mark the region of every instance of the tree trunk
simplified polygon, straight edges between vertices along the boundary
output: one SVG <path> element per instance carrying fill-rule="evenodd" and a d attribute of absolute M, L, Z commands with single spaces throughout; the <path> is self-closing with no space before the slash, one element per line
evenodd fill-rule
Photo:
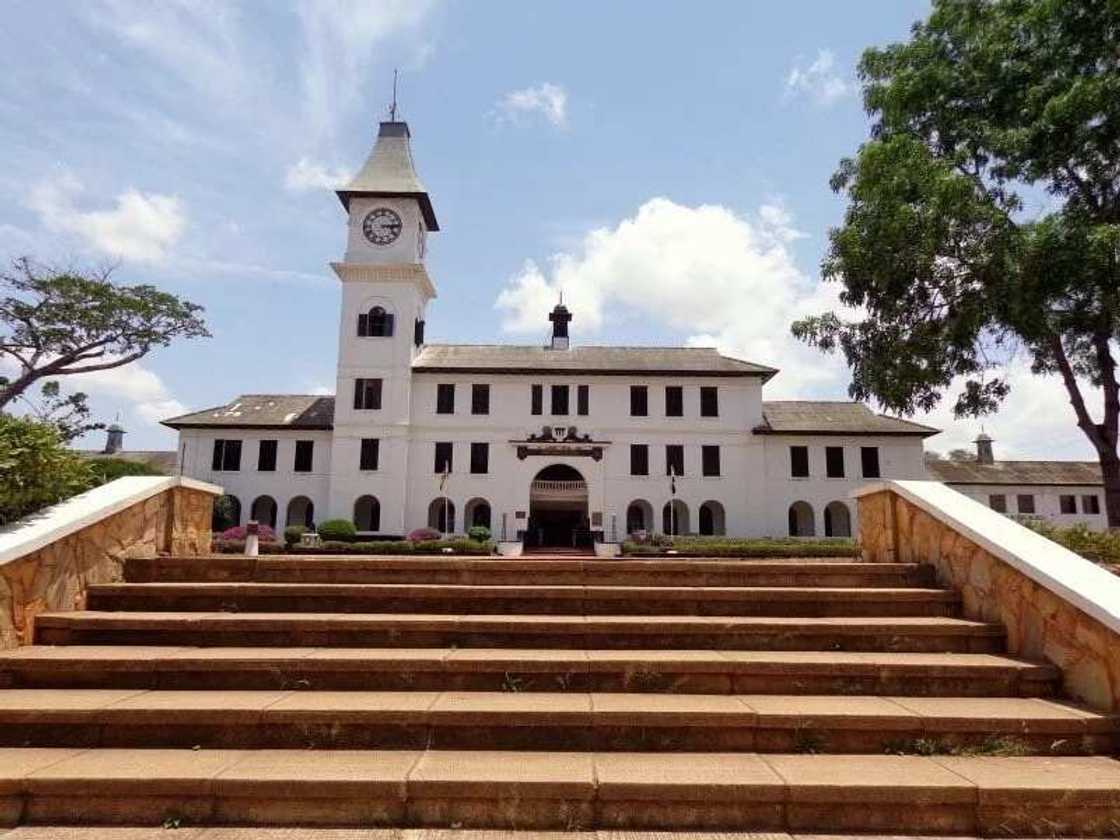
<path fill-rule="evenodd" d="M 1109 529 L 1120 528 L 1120 458 L 1114 450 L 1110 453 L 1104 452 L 1099 453 L 1099 461 L 1101 467 L 1105 499 L 1105 510 Z"/>

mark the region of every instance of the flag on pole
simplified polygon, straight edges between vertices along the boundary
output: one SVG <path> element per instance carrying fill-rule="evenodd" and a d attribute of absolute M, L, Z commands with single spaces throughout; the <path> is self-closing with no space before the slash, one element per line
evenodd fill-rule
<path fill-rule="evenodd" d="M 669 464 L 670 486 L 671 495 L 675 496 L 676 490 L 675 478 L 676 476 L 674 466 Z"/>
<path fill-rule="evenodd" d="M 441 476 L 439 487 L 440 492 L 442 493 L 446 491 L 447 484 L 449 477 L 449 469 L 447 464 L 444 465 L 444 470 Z"/>

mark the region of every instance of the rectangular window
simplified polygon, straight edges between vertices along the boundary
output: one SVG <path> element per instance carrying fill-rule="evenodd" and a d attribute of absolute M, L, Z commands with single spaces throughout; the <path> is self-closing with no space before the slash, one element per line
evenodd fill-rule
<path fill-rule="evenodd" d="M 665 415 L 668 417 L 682 417 L 684 401 L 683 398 L 683 388 L 680 386 L 666 386 L 665 391 Z"/>
<path fill-rule="evenodd" d="M 720 447 L 717 445 L 704 445 L 702 448 L 702 475 L 709 477 L 714 477 L 721 475 L 720 464 Z"/>
<path fill-rule="evenodd" d="M 1082 514 L 1099 515 L 1101 511 L 1100 506 L 1100 500 L 1098 495 L 1082 495 Z"/>
<path fill-rule="evenodd" d="M 577 412 L 579 416 L 587 416 L 589 413 L 589 385 L 579 385 L 577 388 Z"/>
<path fill-rule="evenodd" d="M 830 478 L 843 478 L 845 475 L 844 458 L 844 451 L 843 447 L 826 447 L 826 476 Z"/>
<path fill-rule="evenodd" d="M 555 416 L 562 416 L 569 414 L 569 386 L 565 385 L 551 385 L 551 414 Z"/>
<path fill-rule="evenodd" d="M 238 440 L 215 439 L 212 460 L 212 471 L 236 472 L 240 469 L 241 448 L 242 442 Z"/>
<path fill-rule="evenodd" d="M 379 467 L 379 439 L 369 438 L 365 438 L 361 440 L 360 453 L 360 463 L 359 468 L 363 471 L 376 471 Z"/>
<path fill-rule="evenodd" d="M 258 471 L 276 471 L 278 442 L 277 440 L 261 440 L 259 444 L 258 457 Z"/>
<path fill-rule="evenodd" d="M 1019 514 L 1035 514 L 1035 500 L 1033 494 L 1019 494 L 1017 497 L 1017 510 Z"/>
<path fill-rule="evenodd" d="M 481 442 L 483 443 L 471 443 L 471 455 L 470 472 L 473 474 L 488 474 L 488 465 L 489 443 Z"/>
<path fill-rule="evenodd" d="M 1076 514 L 1077 510 L 1076 499 L 1075 495 L 1063 494 L 1059 496 L 1059 509 L 1061 514 Z"/>
<path fill-rule="evenodd" d="M 809 468 L 808 447 L 804 446 L 790 446 L 791 472 L 791 476 L 800 478 L 809 477 Z"/>
<path fill-rule="evenodd" d="M 717 387 L 713 386 L 702 386 L 700 389 L 700 412 L 702 417 L 719 417 L 718 392 Z"/>
<path fill-rule="evenodd" d="M 630 386 L 630 416 L 643 417 L 648 415 L 648 390 L 646 386 Z"/>
<path fill-rule="evenodd" d="M 630 474 L 636 476 L 645 476 L 649 474 L 649 466 L 648 445 L 644 444 L 632 444 L 630 447 Z"/>
<path fill-rule="evenodd" d="M 543 412 L 543 385 L 535 384 L 531 386 L 531 415 L 541 415 Z"/>
<path fill-rule="evenodd" d="M 1007 499 L 1005 494 L 991 494 L 989 497 L 989 505 L 992 510 L 1001 513 L 1007 513 Z"/>
<path fill-rule="evenodd" d="M 445 383 L 437 384 L 437 397 L 436 414 L 455 414 L 455 388 L 454 384 Z"/>
<path fill-rule="evenodd" d="M 434 472 L 437 474 L 450 473 L 453 468 L 453 444 L 450 442 L 436 442 L 435 447 Z"/>
<path fill-rule="evenodd" d="M 665 449 L 666 457 L 666 475 L 673 474 L 680 476 L 684 475 L 684 446 L 679 445 L 666 445 Z"/>
<path fill-rule="evenodd" d="M 382 379 L 357 378 L 355 381 L 354 410 L 380 410 L 382 401 Z"/>
<path fill-rule="evenodd" d="M 879 451 L 878 447 L 868 447 L 861 447 L 861 458 L 862 474 L 864 478 L 880 478 L 880 472 Z"/>
<path fill-rule="evenodd" d="M 311 472 L 313 467 L 314 440 L 300 440 L 296 441 L 294 463 L 294 472 Z"/>
<path fill-rule="evenodd" d="M 487 384 L 472 384 L 472 408 L 471 410 L 473 415 L 488 415 L 490 403 L 490 386 Z"/>

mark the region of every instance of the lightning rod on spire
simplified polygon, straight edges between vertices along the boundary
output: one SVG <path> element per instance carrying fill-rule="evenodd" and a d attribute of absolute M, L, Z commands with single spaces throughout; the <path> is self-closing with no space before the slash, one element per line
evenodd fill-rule
<path fill-rule="evenodd" d="M 397 113 L 398 109 L 397 102 L 398 69 L 394 68 L 392 102 L 389 110 L 390 122 L 397 122 Z"/>

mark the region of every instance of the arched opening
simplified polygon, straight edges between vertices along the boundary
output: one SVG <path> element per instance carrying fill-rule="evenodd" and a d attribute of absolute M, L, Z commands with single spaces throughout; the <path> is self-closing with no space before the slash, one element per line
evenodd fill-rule
<path fill-rule="evenodd" d="M 663 533 L 673 536 L 687 534 L 690 530 L 688 506 L 681 499 L 675 499 L 664 505 L 662 512 L 662 527 Z"/>
<path fill-rule="evenodd" d="M 653 528 L 653 509 L 648 501 L 639 499 L 633 501 L 628 505 L 626 513 L 626 534 L 632 534 L 639 532 L 650 532 Z"/>
<path fill-rule="evenodd" d="M 824 528 L 826 537 L 851 537 L 852 533 L 850 513 L 846 504 L 840 501 L 833 501 L 826 506 L 824 512 Z"/>
<path fill-rule="evenodd" d="M 464 508 L 464 518 L 465 526 L 468 530 L 473 527 L 484 527 L 488 529 L 492 529 L 491 520 L 491 508 L 486 499 L 480 498 L 473 498 L 467 502 Z"/>
<path fill-rule="evenodd" d="M 363 495 L 355 501 L 353 521 L 356 528 L 359 532 L 375 532 L 380 530 L 380 502 L 372 495 Z"/>
<path fill-rule="evenodd" d="M 430 502 L 428 513 L 428 526 L 445 534 L 453 533 L 455 529 L 455 518 L 456 512 L 454 503 L 445 497 L 438 497 Z"/>
<path fill-rule="evenodd" d="M 570 548 L 590 546 L 593 542 L 588 514 L 588 488 L 585 479 L 577 469 L 564 464 L 553 464 L 537 473 L 530 485 L 530 506 L 526 545 L 538 547 L 563 547 Z"/>
<path fill-rule="evenodd" d="M 789 536 L 802 537 L 815 536 L 815 526 L 813 509 L 807 502 L 797 501 L 790 506 L 788 515 L 789 523 Z"/>
<path fill-rule="evenodd" d="M 212 532 L 219 533 L 240 524 L 241 520 L 241 503 L 236 496 L 227 494 L 217 498 L 214 502 L 212 516 Z"/>
<path fill-rule="evenodd" d="M 389 337 L 393 335 L 393 328 L 394 316 L 382 307 L 375 305 L 370 308 L 368 312 L 360 313 L 358 317 L 358 337 Z"/>
<path fill-rule="evenodd" d="M 698 518 L 698 529 L 700 534 L 705 536 L 722 535 L 726 534 L 725 517 L 725 512 L 721 502 L 711 500 L 703 503 L 699 509 Z"/>
<path fill-rule="evenodd" d="M 277 517 L 277 503 L 273 497 L 266 495 L 256 497 L 251 506 L 250 518 L 263 525 L 267 525 L 275 530 Z"/>
<path fill-rule="evenodd" d="M 298 496 L 291 499 L 287 507 L 286 526 L 304 526 L 308 528 L 314 528 L 314 504 L 307 496 Z"/>

